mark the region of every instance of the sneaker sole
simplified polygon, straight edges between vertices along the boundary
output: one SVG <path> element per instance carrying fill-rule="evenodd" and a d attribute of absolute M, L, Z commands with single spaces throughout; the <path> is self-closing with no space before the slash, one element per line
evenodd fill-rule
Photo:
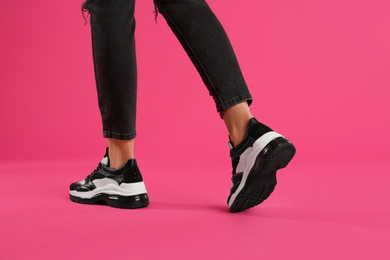
<path fill-rule="evenodd" d="M 249 173 L 243 188 L 236 197 L 229 209 L 232 213 L 239 212 L 258 205 L 268 198 L 274 190 L 277 183 L 276 176 L 276 171 L 286 167 L 294 156 L 296 151 L 294 145 L 284 137 L 278 137 L 271 141 L 267 145 L 259 154 L 256 158 L 255 162 Z"/>
<path fill-rule="evenodd" d="M 84 198 L 77 197 L 70 194 L 70 200 L 77 203 L 95 205 L 107 205 L 115 208 L 128 209 L 134 209 L 141 208 L 145 207 L 149 205 L 149 199 L 146 193 L 132 196 L 124 196 L 112 194 L 101 194 L 103 193 L 95 195 L 94 197 L 88 199 Z"/>

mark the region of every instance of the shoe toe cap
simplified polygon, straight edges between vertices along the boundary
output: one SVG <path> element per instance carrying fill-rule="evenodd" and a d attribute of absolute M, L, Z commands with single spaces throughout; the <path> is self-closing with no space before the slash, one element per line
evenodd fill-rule
<path fill-rule="evenodd" d="M 81 185 L 77 182 L 73 183 L 71 183 L 70 186 L 70 190 L 78 190 Z"/>
<path fill-rule="evenodd" d="M 72 183 L 70 186 L 70 190 L 73 191 L 71 190 L 80 191 L 89 191 L 90 189 L 84 185 L 78 182 L 74 182 L 76 183 Z"/>

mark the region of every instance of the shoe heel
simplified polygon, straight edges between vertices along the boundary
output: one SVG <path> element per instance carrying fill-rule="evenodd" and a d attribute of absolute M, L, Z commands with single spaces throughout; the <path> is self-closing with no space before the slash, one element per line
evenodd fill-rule
<path fill-rule="evenodd" d="M 264 149 L 264 150 L 269 151 L 269 155 L 265 155 L 266 158 L 264 163 L 263 172 L 269 172 L 278 170 L 286 167 L 294 156 L 296 152 L 296 150 L 294 146 L 291 142 L 286 139 L 282 137 L 278 138 L 277 138 L 271 142 L 270 143 L 268 149 Z"/>
<path fill-rule="evenodd" d="M 131 196 L 127 196 L 113 195 L 105 194 L 102 198 L 107 204 L 108 205 L 112 207 L 126 209 L 133 209 L 145 207 L 149 205 L 149 199 L 147 194 L 145 193 L 146 194 L 142 194 Z"/>

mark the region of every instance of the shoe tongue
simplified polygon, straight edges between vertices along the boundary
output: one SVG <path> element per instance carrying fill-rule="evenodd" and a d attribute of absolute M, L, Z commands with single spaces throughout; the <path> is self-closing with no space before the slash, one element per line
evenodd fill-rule
<path fill-rule="evenodd" d="M 106 157 L 103 157 L 103 160 L 102 158 L 101 163 L 107 166 L 110 166 L 108 164 L 109 162 L 108 157 L 104 156 Z"/>
<path fill-rule="evenodd" d="M 108 168 L 110 165 L 110 163 L 108 155 L 108 146 L 106 149 L 106 153 L 103 158 L 101 162 L 103 164 L 107 166 Z"/>
<path fill-rule="evenodd" d="M 231 150 L 235 147 L 234 146 L 231 140 L 230 141 L 230 137 L 229 136 L 229 140 L 228 144 L 229 150 Z"/>

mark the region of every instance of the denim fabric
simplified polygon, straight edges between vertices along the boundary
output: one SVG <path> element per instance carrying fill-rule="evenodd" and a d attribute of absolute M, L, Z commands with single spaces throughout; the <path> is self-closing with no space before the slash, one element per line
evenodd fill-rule
<path fill-rule="evenodd" d="M 136 136 L 135 125 L 136 118 L 137 72 L 134 34 L 135 28 L 134 10 L 135 0 L 87 0 L 82 6 L 82 11 L 88 11 L 90 15 L 90 21 L 92 36 L 92 44 L 95 75 L 99 104 L 103 125 L 103 137 L 112 138 L 125 140 L 132 139 Z M 199 73 L 215 103 L 218 111 L 222 119 L 224 111 L 233 106 L 246 100 L 250 106 L 252 99 L 242 74 L 233 49 L 224 29 L 208 5 L 204 0 L 153 0 L 157 11 L 162 14 L 169 26 L 180 42 Z"/>

